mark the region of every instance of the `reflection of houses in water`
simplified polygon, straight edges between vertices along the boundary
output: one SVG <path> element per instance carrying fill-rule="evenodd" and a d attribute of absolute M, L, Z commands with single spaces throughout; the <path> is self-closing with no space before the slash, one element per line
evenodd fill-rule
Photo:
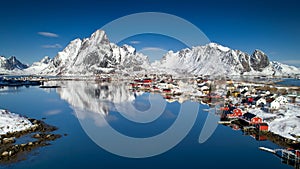
<path fill-rule="evenodd" d="M 189 100 L 189 98 L 184 96 L 176 96 L 164 95 L 163 98 L 169 103 L 175 102 L 176 101 L 181 104 L 188 100 Z"/>
<path fill-rule="evenodd" d="M 289 165 L 295 168 L 296 169 L 300 169 L 300 150 L 295 150 L 291 148 L 285 149 L 271 149 L 264 147 L 259 147 L 259 149 L 264 151 L 272 153 L 281 158 L 281 162 L 285 164 Z"/>
<path fill-rule="evenodd" d="M 233 130 L 240 130 L 241 129 L 239 125 L 232 123 L 229 125 Z"/>
<path fill-rule="evenodd" d="M 278 156 L 281 157 L 281 162 L 288 165 L 292 166 L 296 169 L 300 169 L 300 150 L 282 150 L 281 153 L 279 151 Z"/>
<path fill-rule="evenodd" d="M 266 136 L 259 133 L 251 133 L 253 134 L 249 135 L 258 141 L 265 141 L 269 139 L 266 137 Z"/>

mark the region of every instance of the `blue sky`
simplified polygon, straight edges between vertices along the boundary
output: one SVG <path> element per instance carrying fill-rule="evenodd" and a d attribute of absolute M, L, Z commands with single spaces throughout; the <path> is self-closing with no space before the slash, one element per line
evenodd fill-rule
<path fill-rule="evenodd" d="M 120 46 L 127 44 L 133 46 L 137 49 L 137 51 L 142 53 L 148 56 L 150 61 L 152 62 L 156 60 L 160 60 L 162 56 L 171 50 L 176 51 L 178 51 L 185 48 L 188 48 L 188 46 L 182 42 L 178 40 L 171 37 L 159 34 L 152 34 L 148 33 L 146 34 L 140 34 L 132 36 L 123 40 L 118 43 L 116 43 Z"/>
<path fill-rule="evenodd" d="M 40 1 L 34 0 L 10 0 L 10 1 L 0 1 L 0 54 L 7 57 L 14 55 L 22 61 L 29 64 L 44 57 L 46 55 L 53 57 L 67 45 L 72 40 L 76 38 L 84 38 L 88 37 L 95 31 L 111 21 L 123 16 L 140 12 L 163 12 L 178 16 L 190 22 L 203 31 L 210 40 L 231 48 L 241 50 L 251 54 L 256 49 L 260 49 L 266 53 L 272 60 L 276 60 L 295 65 L 300 66 L 300 13 L 299 11 L 300 3 L 295 0 L 276 1 L 266 0 L 262 1 L 236 0 L 215 0 L 211 2 L 207 1 L 177 0 L 123 0 L 95 1 L 87 0 L 83 1 L 47 0 Z M 140 46 L 136 44 L 131 44 L 141 49 L 148 47 L 148 48 L 173 49 L 171 47 L 162 43 L 158 45 L 152 45 L 150 36 L 146 36 L 135 41 L 140 41 Z M 174 50 L 179 47 L 174 44 Z"/>

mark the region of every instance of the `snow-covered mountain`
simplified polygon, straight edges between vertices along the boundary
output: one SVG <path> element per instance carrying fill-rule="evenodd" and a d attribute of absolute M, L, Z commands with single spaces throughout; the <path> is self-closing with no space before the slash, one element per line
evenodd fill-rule
<path fill-rule="evenodd" d="M 82 40 L 80 39 L 76 39 L 70 42 L 64 50 L 58 53 L 56 57 L 51 61 L 48 67 L 44 69 L 41 73 L 43 74 L 62 75 L 79 75 L 93 74 L 107 72 L 113 72 L 121 70 L 124 71 L 136 71 L 141 70 L 145 67 L 149 67 L 149 61 L 147 57 L 140 53 L 137 53 L 133 47 L 126 45 L 120 47 L 113 43 L 110 43 L 104 31 L 102 30 L 97 30 L 88 38 Z"/>
<path fill-rule="evenodd" d="M 46 68 L 47 68 L 52 60 L 49 56 L 45 56 L 44 58 L 37 62 L 35 62 L 29 67 L 23 70 L 23 74 L 37 74 L 39 73 Z"/>
<path fill-rule="evenodd" d="M 28 66 L 27 65 L 22 63 L 14 56 L 12 56 L 8 58 L 6 58 L 2 56 L 0 56 L 0 70 L 3 71 L 21 70 L 26 69 Z"/>
<path fill-rule="evenodd" d="M 289 75 L 296 74 L 300 74 L 300 68 L 297 68 L 297 67 L 284 64 L 281 63 L 276 61 L 272 61 L 271 64 L 273 68 L 275 71 L 275 75 L 282 75 L 291 74 Z"/>
<path fill-rule="evenodd" d="M 239 50 L 234 50 L 227 47 L 222 46 L 215 43 L 206 44 L 208 45 L 184 49 L 177 52 L 170 51 L 159 61 L 154 62 L 152 65 L 153 69 L 157 69 L 161 71 L 170 72 L 185 73 L 207 75 L 286 75 L 291 74 L 300 73 L 300 69 L 295 67 L 282 64 L 278 62 L 270 62 L 268 56 L 259 50 L 255 50 L 252 55 L 246 53 Z"/>
<path fill-rule="evenodd" d="M 29 68 L 14 57 L 7 59 L 0 56 L 0 73 L 10 72 L 20 74 L 32 74 L 55 75 L 85 75 L 116 72 L 117 73 L 131 73 L 135 71 L 139 71 L 143 70 L 151 72 L 159 73 L 159 72 L 172 74 L 176 73 L 183 74 L 208 75 L 274 75 L 278 76 L 283 75 L 287 75 L 300 74 L 300 69 L 293 66 L 286 65 L 278 62 L 271 62 L 266 54 L 259 50 L 256 50 L 250 55 L 239 50 L 234 50 L 215 43 L 210 43 L 206 45 L 183 49 L 177 52 L 170 51 L 163 56 L 161 60 L 150 64 L 147 56 L 137 52 L 134 48 L 128 45 L 124 45 L 120 47 L 115 44 L 110 42 L 107 36 L 103 30 L 96 30 L 89 38 L 81 39 L 76 39 L 70 42 L 64 50 L 60 52 L 52 59 L 45 57 L 41 61 L 33 63 Z"/>

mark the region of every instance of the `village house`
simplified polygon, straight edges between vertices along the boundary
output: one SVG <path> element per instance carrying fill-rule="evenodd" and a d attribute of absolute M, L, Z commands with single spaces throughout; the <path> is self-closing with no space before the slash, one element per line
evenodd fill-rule
<path fill-rule="evenodd" d="M 248 112 L 244 114 L 242 114 L 244 115 L 240 118 L 244 120 L 251 125 L 256 124 L 258 124 L 263 122 L 262 118 L 259 117 L 254 114 Z"/>
<path fill-rule="evenodd" d="M 273 109 L 278 110 L 280 107 L 280 103 L 276 100 L 275 100 L 271 102 L 270 105 L 270 109 Z"/>
<path fill-rule="evenodd" d="M 236 91 L 234 91 L 231 93 L 233 97 L 237 97 L 240 96 L 240 92 Z"/>
<path fill-rule="evenodd" d="M 235 109 L 231 112 L 233 113 L 228 113 L 227 116 L 227 118 L 237 118 L 242 116 L 243 114 L 242 110 L 238 108 Z"/>
<path fill-rule="evenodd" d="M 262 98 L 259 98 L 256 102 L 256 106 L 259 107 L 264 107 L 266 104 L 266 99 L 265 99 L 261 97 Z"/>
<path fill-rule="evenodd" d="M 287 98 L 283 96 L 280 96 L 276 98 L 275 101 L 277 101 L 282 105 L 288 103 L 288 102 Z"/>
<path fill-rule="evenodd" d="M 270 104 L 270 109 L 275 110 L 277 110 L 281 108 L 281 106 L 286 104 L 287 102 L 288 104 L 288 100 L 287 98 L 283 96 L 278 96 L 280 97 L 275 98 L 275 100 L 273 100 Z"/>
<path fill-rule="evenodd" d="M 256 129 L 258 129 L 260 131 L 268 131 L 269 129 L 269 127 L 267 123 L 260 123 L 255 125 Z"/>
<path fill-rule="evenodd" d="M 250 96 L 250 92 L 245 90 L 240 93 L 243 97 L 245 97 Z"/>
<path fill-rule="evenodd" d="M 250 89 L 248 87 L 240 86 L 238 88 L 241 94 L 242 92 L 246 92 Z"/>
<path fill-rule="evenodd" d="M 260 96 L 264 97 L 270 95 L 271 94 L 270 91 L 262 91 L 260 94 Z"/>

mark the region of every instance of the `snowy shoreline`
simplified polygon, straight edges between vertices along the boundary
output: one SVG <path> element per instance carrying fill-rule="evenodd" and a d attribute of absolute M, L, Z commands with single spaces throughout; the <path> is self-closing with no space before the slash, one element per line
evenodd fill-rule
<path fill-rule="evenodd" d="M 61 135 L 51 133 L 58 129 L 53 126 L 47 124 L 40 120 L 23 117 L 17 114 L 7 111 L 9 110 L 4 110 L 0 109 L 0 164 L 5 163 L 11 163 L 19 161 L 24 160 L 24 156 L 25 156 L 30 152 L 36 148 L 49 145 L 49 142 L 61 137 Z M 27 138 L 24 141 L 24 135 Z"/>
<path fill-rule="evenodd" d="M 30 129 L 33 125 L 28 119 L 19 115 L 8 111 L 9 110 L 4 110 L 0 109 L 0 135 L 4 135 L 8 133 L 10 133 L 22 131 Z"/>
<path fill-rule="evenodd" d="M 300 118 L 299 114 L 300 106 L 296 104 L 293 104 L 290 103 L 286 104 L 284 109 L 277 110 L 279 111 L 275 113 L 267 113 L 258 108 L 254 109 L 251 109 L 248 111 L 264 119 L 269 119 L 264 121 L 268 122 L 270 128 L 269 131 L 273 133 L 281 136 L 285 138 L 293 140 L 299 142 L 300 134 Z"/>

